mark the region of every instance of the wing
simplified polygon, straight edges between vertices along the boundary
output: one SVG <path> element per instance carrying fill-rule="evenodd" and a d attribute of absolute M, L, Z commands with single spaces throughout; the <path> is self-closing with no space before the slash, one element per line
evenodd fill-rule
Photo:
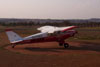
<path fill-rule="evenodd" d="M 47 33 L 45 32 L 49 33 L 53 33 L 57 31 L 61 31 L 62 32 L 76 28 L 76 26 L 72 26 L 64 27 L 60 27 L 48 26 L 44 26 L 37 29 L 37 30 L 41 31 L 43 33 Z"/>
<path fill-rule="evenodd" d="M 53 33 L 55 31 L 55 27 L 53 26 L 44 26 L 37 29 L 38 30 L 42 32 L 43 33 L 47 33 L 45 32 L 49 33 Z"/>
<path fill-rule="evenodd" d="M 69 26 L 67 27 L 63 27 L 59 29 L 59 30 L 63 32 L 69 30 L 76 28 L 78 27 L 76 26 Z"/>

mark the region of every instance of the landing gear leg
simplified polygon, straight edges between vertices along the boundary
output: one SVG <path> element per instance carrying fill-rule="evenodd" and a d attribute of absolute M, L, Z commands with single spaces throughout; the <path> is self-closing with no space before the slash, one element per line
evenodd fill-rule
<path fill-rule="evenodd" d="M 59 46 L 63 46 L 63 43 L 59 43 Z"/>
<path fill-rule="evenodd" d="M 64 42 L 65 43 L 59 43 L 59 46 L 64 46 L 64 48 L 68 48 L 69 46 L 69 44 Z"/>

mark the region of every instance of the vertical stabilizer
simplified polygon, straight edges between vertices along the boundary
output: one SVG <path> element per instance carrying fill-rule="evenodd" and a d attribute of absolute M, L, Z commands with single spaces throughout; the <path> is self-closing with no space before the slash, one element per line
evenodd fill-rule
<path fill-rule="evenodd" d="M 12 43 L 15 41 L 19 41 L 22 40 L 22 37 L 21 37 L 10 29 L 6 29 L 6 33 L 11 44 Z"/>

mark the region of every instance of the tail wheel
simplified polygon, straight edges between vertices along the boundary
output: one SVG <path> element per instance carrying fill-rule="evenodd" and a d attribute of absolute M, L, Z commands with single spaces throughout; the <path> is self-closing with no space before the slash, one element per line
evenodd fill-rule
<path fill-rule="evenodd" d="M 16 45 L 12 45 L 12 48 L 16 47 L 14 46 Z"/>
<path fill-rule="evenodd" d="M 68 48 L 69 46 L 69 44 L 68 43 L 64 43 L 64 48 Z"/>

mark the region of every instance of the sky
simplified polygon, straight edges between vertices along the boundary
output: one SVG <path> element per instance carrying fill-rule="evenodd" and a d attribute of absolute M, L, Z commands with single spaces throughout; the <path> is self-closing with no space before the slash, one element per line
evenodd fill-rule
<path fill-rule="evenodd" d="M 33 19 L 31 18 L 36 19 L 83 19 L 96 18 L 100 18 L 100 0 L 0 0 L 0 18 L 29 18 Z"/>

